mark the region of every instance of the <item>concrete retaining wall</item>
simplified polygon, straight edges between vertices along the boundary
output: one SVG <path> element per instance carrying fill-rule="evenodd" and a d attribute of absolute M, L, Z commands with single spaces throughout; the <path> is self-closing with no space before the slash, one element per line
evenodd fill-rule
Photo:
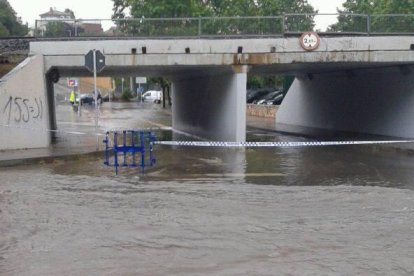
<path fill-rule="evenodd" d="M 26 39 L 20 38 L 22 39 L 4 39 L 0 40 L 0 54 L 10 54 L 12 53 L 25 54 L 27 55 L 29 51 L 29 43 L 34 39 Z"/>
<path fill-rule="evenodd" d="M 45 78 L 43 56 L 39 55 L 28 58 L 21 63 L 9 73 L 0 79 L 0 150 L 11 149 L 37 148 L 50 146 L 51 138 L 50 132 L 46 131 L 49 127 L 49 113 L 46 92 Z"/>
<path fill-rule="evenodd" d="M 276 118 L 276 114 L 278 107 L 279 106 L 271 105 L 263 105 L 251 104 L 247 104 L 247 116 L 252 116 L 270 118 Z"/>

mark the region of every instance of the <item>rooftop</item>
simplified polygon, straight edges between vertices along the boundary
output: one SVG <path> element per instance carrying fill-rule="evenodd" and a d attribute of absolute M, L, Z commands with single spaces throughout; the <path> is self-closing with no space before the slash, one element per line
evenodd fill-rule
<path fill-rule="evenodd" d="M 60 17 L 67 18 L 74 18 L 73 14 L 72 14 L 69 12 L 63 12 L 59 11 L 54 8 L 51 7 L 49 11 L 45 13 L 41 14 L 40 15 L 41 18 Z"/>

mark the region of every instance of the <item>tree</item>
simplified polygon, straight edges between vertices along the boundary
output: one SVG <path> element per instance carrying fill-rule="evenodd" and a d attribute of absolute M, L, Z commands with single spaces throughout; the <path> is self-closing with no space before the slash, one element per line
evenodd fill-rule
<path fill-rule="evenodd" d="M 16 16 L 15 12 L 8 2 L 9 1 L 1 0 L 0 3 L 0 36 L 23 36 L 27 34 L 28 29 L 26 25 L 21 24 Z"/>
<path fill-rule="evenodd" d="M 382 0 L 377 2 L 377 6 L 375 6 L 371 22 L 372 22 L 371 29 L 372 32 L 412 32 L 414 29 L 414 16 L 412 15 L 414 12 L 414 1 L 409 0 L 390 1 Z M 401 14 L 399 15 L 385 15 L 387 14 Z"/>
<path fill-rule="evenodd" d="M 113 0 L 114 4 L 113 5 L 113 13 L 112 18 L 115 19 L 120 19 L 125 18 L 125 10 L 130 7 L 129 6 L 128 0 Z"/>
<path fill-rule="evenodd" d="M 65 26 L 63 22 L 49 22 L 46 26 L 45 36 L 48 37 L 58 37 L 65 36 Z"/>
<path fill-rule="evenodd" d="M 70 18 L 75 19 L 76 18 L 74 13 L 73 10 L 67 8 L 63 11 L 71 16 L 70 17 Z"/>
<path fill-rule="evenodd" d="M 341 14 L 338 18 L 338 23 L 329 27 L 331 31 L 364 32 L 369 30 L 372 32 L 389 32 L 393 31 L 406 32 L 411 32 L 414 28 L 414 17 L 411 15 L 407 15 L 414 13 L 414 2 L 411 0 L 401 0 L 397 1 L 385 0 L 347 0 L 343 5 L 344 9 L 337 11 Z M 391 14 L 406 14 L 399 16 L 389 14 Z M 370 17 L 370 23 L 369 25 L 368 16 Z M 361 16 L 361 14 L 365 15 L 367 16 Z"/>
<path fill-rule="evenodd" d="M 208 12 L 204 4 L 199 0 L 160 0 L 156 1 L 142 0 L 113 0 L 114 2 L 112 19 L 121 19 L 116 22 L 119 30 L 126 35 L 142 36 L 185 35 L 196 35 L 198 30 L 198 22 L 194 20 L 146 20 L 146 18 L 176 18 L 191 17 L 206 16 Z M 127 9 L 130 14 L 128 17 L 126 13 Z"/>
<path fill-rule="evenodd" d="M 281 18 L 263 18 L 261 19 L 253 18 L 248 19 L 236 17 L 251 16 L 279 16 L 285 13 L 314 13 L 315 11 L 311 5 L 307 3 L 307 0 L 160 0 L 156 1 L 146 0 L 114 0 L 113 19 L 123 19 L 128 18 L 125 11 L 130 10 L 130 18 L 136 20 L 120 21 L 119 26 L 123 32 L 135 35 L 175 35 L 179 34 L 188 35 L 197 35 L 201 29 L 201 35 L 241 35 L 245 34 L 254 35 L 267 35 L 271 34 L 282 33 L 283 29 L 283 23 Z M 313 15 L 297 17 L 292 16 L 285 20 L 285 25 L 291 31 L 303 31 L 313 29 Z M 178 18 L 181 17 L 216 17 L 209 19 L 166 20 L 153 20 L 149 21 L 145 18 Z M 222 18 L 224 17 L 235 17 L 233 18 Z"/>

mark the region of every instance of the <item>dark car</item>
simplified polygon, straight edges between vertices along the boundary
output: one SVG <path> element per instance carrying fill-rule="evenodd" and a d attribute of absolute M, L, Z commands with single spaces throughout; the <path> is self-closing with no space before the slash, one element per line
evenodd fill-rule
<path fill-rule="evenodd" d="M 281 104 L 283 100 L 285 95 L 284 93 L 281 93 L 277 95 L 273 98 L 267 101 L 266 100 L 266 104 L 271 105 L 279 105 Z"/>
<path fill-rule="evenodd" d="M 258 99 L 256 103 L 259 104 L 263 104 L 268 100 L 272 99 L 273 97 L 279 93 L 279 91 L 274 91 L 270 92 L 259 99 Z"/>
<path fill-rule="evenodd" d="M 79 103 L 79 101 L 81 105 L 86 104 L 87 104 L 91 105 L 94 101 L 94 99 L 93 94 L 78 94 L 80 95 L 76 98 L 76 102 Z"/>
<path fill-rule="evenodd" d="M 89 93 L 87 94 L 80 94 L 79 97 L 76 98 L 76 102 L 79 102 L 79 98 L 80 98 L 80 102 L 82 106 L 84 104 L 88 104 L 90 105 L 94 104 L 95 100 L 94 99 L 94 93 Z M 103 101 L 100 92 L 98 95 L 98 101 L 99 105 Z"/>
<path fill-rule="evenodd" d="M 256 103 L 266 95 L 272 91 L 273 90 L 265 89 L 258 89 L 260 90 L 256 90 L 248 91 L 247 93 L 247 97 L 246 102 L 249 103 Z"/>
<path fill-rule="evenodd" d="M 268 94 L 262 99 L 259 102 L 258 100 L 258 104 L 273 105 L 275 105 L 280 104 L 283 99 L 284 95 L 285 94 L 281 91 L 277 90 Z"/>
<path fill-rule="evenodd" d="M 104 102 L 109 102 L 110 98 L 109 99 L 109 94 L 108 94 L 104 96 L 103 95 L 102 100 Z"/>

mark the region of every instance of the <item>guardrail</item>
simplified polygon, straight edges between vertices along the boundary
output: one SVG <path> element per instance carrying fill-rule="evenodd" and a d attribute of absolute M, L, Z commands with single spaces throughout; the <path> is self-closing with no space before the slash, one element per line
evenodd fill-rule
<path fill-rule="evenodd" d="M 136 18 L 112 19 L 36 20 L 34 33 L 34 37 L 167 37 L 268 37 L 302 33 L 308 31 L 331 34 L 359 34 L 364 35 L 387 34 L 414 34 L 414 14 L 378 14 L 374 15 L 342 13 L 338 14 L 320 14 L 316 13 L 300 14 L 291 13 L 276 16 L 224 17 L 199 17 L 177 18 Z"/>

